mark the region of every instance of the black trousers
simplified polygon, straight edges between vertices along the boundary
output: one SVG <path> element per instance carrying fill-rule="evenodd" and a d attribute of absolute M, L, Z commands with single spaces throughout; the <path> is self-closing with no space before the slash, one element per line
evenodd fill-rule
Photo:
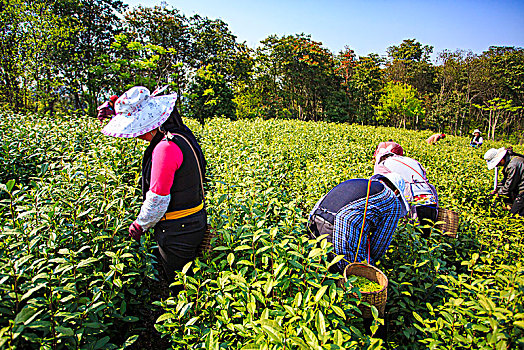
<path fill-rule="evenodd" d="M 423 205 L 419 206 L 416 206 L 417 215 L 420 225 L 427 225 L 432 226 L 437 220 L 438 213 L 436 207 L 433 205 Z M 422 232 L 422 237 L 427 238 L 430 236 L 431 231 L 431 227 L 424 228 L 420 228 Z"/>
<path fill-rule="evenodd" d="M 195 259 L 199 246 L 202 241 L 206 229 L 207 221 L 206 211 L 202 210 L 199 212 L 180 219 L 161 221 L 155 226 L 154 231 L 155 239 L 158 245 L 160 258 L 166 275 L 167 281 L 170 285 L 174 280 L 176 275 L 176 271 L 181 271 L 186 264 Z M 173 293 L 178 293 L 182 288 L 180 285 L 172 288 Z M 187 272 L 191 275 L 192 268 Z"/>
<path fill-rule="evenodd" d="M 524 193 L 520 194 L 515 198 L 515 199 L 511 207 L 510 212 L 510 213 L 522 216 L 524 216 Z"/>

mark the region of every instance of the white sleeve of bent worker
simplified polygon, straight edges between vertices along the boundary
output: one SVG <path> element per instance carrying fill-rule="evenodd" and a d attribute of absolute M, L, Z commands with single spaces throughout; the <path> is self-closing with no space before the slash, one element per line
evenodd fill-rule
<path fill-rule="evenodd" d="M 146 194 L 146 198 L 142 205 L 140 212 L 135 222 L 140 225 L 144 231 L 145 231 L 154 226 L 164 216 L 168 208 L 170 202 L 171 196 L 170 194 L 163 196 L 157 194 L 149 190 Z"/>

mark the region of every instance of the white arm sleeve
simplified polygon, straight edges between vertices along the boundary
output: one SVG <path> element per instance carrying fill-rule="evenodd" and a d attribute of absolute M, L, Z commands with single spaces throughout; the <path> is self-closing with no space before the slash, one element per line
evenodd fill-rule
<path fill-rule="evenodd" d="M 146 192 L 146 198 L 142 205 L 140 212 L 135 222 L 140 225 L 144 231 L 145 231 L 154 226 L 165 214 L 168 208 L 170 201 L 171 195 L 169 194 L 165 196 L 158 195 L 151 191 Z"/>

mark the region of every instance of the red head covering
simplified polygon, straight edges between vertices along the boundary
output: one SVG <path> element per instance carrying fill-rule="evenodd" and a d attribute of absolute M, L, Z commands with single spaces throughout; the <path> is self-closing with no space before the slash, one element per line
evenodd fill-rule
<path fill-rule="evenodd" d="M 118 98 L 118 96 L 116 95 L 114 95 L 110 97 L 110 101 L 113 103 L 115 103 L 115 102 Z"/>
<path fill-rule="evenodd" d="M 400 156 L 403 156 L 403 149 L 398 143 L 390 141 L 386 142 L 380 142 L 378 146 L 374 153 L 374 157 L 378 154 L 381 149 L 383 149 L 390 152 Z"/>

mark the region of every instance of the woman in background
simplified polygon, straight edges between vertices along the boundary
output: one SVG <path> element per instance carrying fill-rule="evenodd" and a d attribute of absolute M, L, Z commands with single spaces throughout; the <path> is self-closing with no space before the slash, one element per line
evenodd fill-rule
<path fill-rule="evenodd" d="M 479 129 L 475 129 L 473 133 L 473 136 L 470 142 L 470 146 L 471 146 L 475 148 L 482 146 L 483 140 L 482 136 L 481 138 L 481 133 Z"/>

